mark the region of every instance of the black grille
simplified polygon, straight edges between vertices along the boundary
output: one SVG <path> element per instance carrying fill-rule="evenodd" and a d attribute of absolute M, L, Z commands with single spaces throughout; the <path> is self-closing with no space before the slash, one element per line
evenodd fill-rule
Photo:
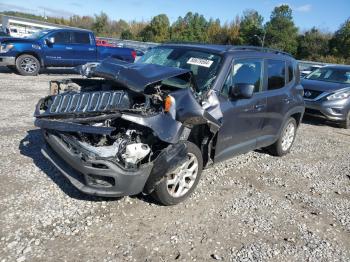
<path fill-rule="evenodd" d="M 309 99 L 314 99 L 319 96 L 319 95 L 323 93 L 322 91 L 318 91 L 306 89 L 304 89 L 304 98 Z"/>
<path fill-rule="evenodd" d="M 68 93 L 56 95 L 51 97 L 51 101 L 47 105 L 46 111 L 41 114 L 43 115 L 55 115 L 69 113 L 101 112 L 111 111 L 119 109 L 124 109 L 129 107 L 130 103 L 129 99 L 127 95 L 124 91 L 105 91 L 101 92 L 94 92 L 72 93 Z"/>

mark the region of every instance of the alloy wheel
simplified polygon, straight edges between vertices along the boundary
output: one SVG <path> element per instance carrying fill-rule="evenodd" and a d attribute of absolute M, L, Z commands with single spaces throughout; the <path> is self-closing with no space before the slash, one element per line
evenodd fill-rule
<path fill-rule="evenodd" d="M 290 123 L 289 123 L 285 129 L 284 129 L 281 142 L 281 146 L 283 151 L 287 151 L 291 147 L 294 140 L 295 134 L 295 126 L 292 122 Z"/>
<path fill-rule="evenodd" d="M 199 165 L 198 164 L 198 160 L 196 156 L 192 153 L 188 153 L 187 160 L 172 172 L 168 174 L 166 178 L 167 180 L 167 186 L 168 192 L 172 197 L 177 198 L 184 196 L 192 187 L 194 185 L 198 172 Z"/>
<path fill-rule="evenodd" d="M 26 72 L 28 73 L 32 73 L 36 71 L 38 66 L 37 63 L 33 58 L 29 57 L 25 57 L 20 63 L 20 67 Z"/>

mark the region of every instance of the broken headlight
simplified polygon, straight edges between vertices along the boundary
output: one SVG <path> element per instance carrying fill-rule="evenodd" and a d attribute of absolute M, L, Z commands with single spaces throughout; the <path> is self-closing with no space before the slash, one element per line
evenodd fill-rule
<path fill-rule="evenodd" d="M 165 98 L 164 103 L 164 111 L 168 113 L 172 116 L 173 119 L 175 119 L 176 115 L 176 102 L 174 97 L 170 95 L 169 95 Z"/>

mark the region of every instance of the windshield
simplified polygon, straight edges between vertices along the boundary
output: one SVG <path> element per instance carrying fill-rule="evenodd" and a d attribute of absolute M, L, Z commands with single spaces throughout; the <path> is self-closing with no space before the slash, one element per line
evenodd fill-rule
<path fill-rule="evenodd" d="M 341 83 L 346 83 L 344 84 L 350 83 L 350 69 L 332 68 L 323 67 L 325 68 L 320 68 L 314 71 L 307 76 L 306 79 L 313 80 L 323 81 Z"/>
<path fill-rule="evenodd" d="M 49 33 L 49 30 L 40 30 L 42 31 L 38 31 L 34 33 L 27 37 L 27 38 L 34 39 L 39 39 L 45 35 Z"/>
<path fill-rule="evenodd" d="M 155 47 L 150 50 L 143 55 L 137 62 L 138 63 L 154 64 L 191 70 L 194 76 L 199 89 L 198 92 L 204 91 L 210 88 L 217 75 L 221 59 L 221 56 L 211 53 L 202 51 L 198 51 L 185 48 L 161 47 Z"/>

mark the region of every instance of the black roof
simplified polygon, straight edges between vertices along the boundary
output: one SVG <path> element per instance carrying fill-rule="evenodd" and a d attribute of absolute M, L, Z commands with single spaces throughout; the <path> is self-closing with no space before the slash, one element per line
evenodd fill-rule
<path fill-rule="evenodd" d="M 293 58 L 294 57 L 290 54 L 286 52 L 275 49 L 262 47 L 255 46 L 235 45 L 217 45 L 213 44 L 193 43 L 181 43 L 175 42 L 177 43 L 167 43 L 162 45 L 165 46 L 171 46 L 184 47 L 193 48 L 201 50 L 212 51 L 212 52 L 221 53 L 237 51 L 247 51 L 271 53 L 276 54 L 285 55 Z"/>

